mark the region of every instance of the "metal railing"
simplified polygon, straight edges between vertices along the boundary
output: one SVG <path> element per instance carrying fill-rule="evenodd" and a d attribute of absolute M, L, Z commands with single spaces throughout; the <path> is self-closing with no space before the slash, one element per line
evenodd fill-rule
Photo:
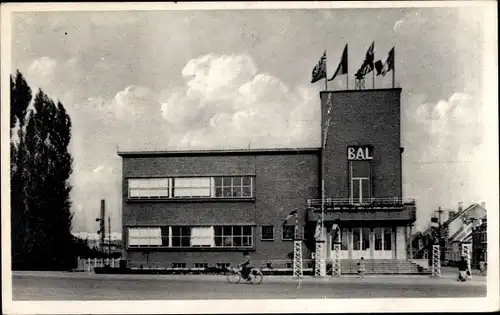
<path fill-rule="evenodd" d="M 415 205 L 415 199 L 411 198 L 405 198 L 394 197 L 390 198 L 368 198 L 361 200 L 354 200 L 350 198 L 326 198 L 323 200 L 326 207 L 339 206 L 378 206 L 383 207 L 409 205 Z M 322 199 L 309 199 L 307 202 L 307 206 L 310 208 L 317 207 L 321 207 L 322 203 Z"/>

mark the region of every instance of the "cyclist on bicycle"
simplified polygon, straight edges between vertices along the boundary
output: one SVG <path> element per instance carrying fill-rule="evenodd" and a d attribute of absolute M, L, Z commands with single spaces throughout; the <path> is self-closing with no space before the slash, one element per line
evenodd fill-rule
<path fill-rule="evenodd" d="M 249 253 L 245 251 L 244 253 L 243 251 L 244 260 L 245 261 L 237 266 L 242 267 L 241 276 L 242 274 L 243 279 L 248 280 L 251 269 L 250 265 L 251 261 L 251 259 Z"/>

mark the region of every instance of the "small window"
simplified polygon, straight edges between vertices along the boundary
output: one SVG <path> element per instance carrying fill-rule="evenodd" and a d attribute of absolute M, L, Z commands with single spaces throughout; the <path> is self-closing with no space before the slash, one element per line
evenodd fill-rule
<path fill-rule="evenodd" d="M 195 263 L 194 266 L 194 268 L 199 269 L 204 269 L 208 268 L 208 263 Z"/>
<path fill-rule="evenodd" d="M 186 268 L 186 264 L 184 263 L 172 263 L 172 268 L 179 269 L 184 269 Z"/>
<path fill-rule="evenodd" d="M 292 225 L 284 225 L 282 228 L 282 240 L 293 240 L 294 236 L 294 228 L 296 228 Z"/>
<path fill-rule="evenodd" d="M 265 240 L 267 241 L 274 240 L 274 226 L 262 226 L 261 229 L 261 240 Z"/>
<path fill-rule="evenodd" d="M 224 269 L 224 270 L 228 268 L 230 265 L 230 263 L 216 263 L 216 268 L 220 269 Z"/>

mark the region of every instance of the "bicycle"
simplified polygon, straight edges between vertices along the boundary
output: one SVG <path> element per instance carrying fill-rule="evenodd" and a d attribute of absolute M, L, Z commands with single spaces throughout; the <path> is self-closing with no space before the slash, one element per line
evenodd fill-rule
<path fill-rule="evenodd" d="M 232 284 L 236 284 L 239 283 L 242 278 L 241 271 L 241 267 L 229 267 L 227 272 L 226 275 L 227 281 Z M 262 282 L 263 278 L 263 274 L 261 270 L 256 268 L 251 268 L 247 281 L 248 281 L 253 284 L 259 284 Z"/>

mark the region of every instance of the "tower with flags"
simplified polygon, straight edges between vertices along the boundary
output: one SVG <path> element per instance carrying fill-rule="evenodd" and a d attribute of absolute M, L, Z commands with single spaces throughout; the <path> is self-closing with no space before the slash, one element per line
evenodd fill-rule
<path fill-rule="evenodd" d="M 255 149 L 243 144 L 241 149 L 227 150 L 149 151 L 121 151 L 123 179 L 122 217 L 125 259 L 131 268 L 147 267 L 183 269 L 217 267 L 221 268 L 240 262 L 242 252 L 251 252 L 253 265 L 269 272 L 286 269 L 291 275 L 313 274 L 321 276 L 355 273 L 355 261 L 363 257 L 370 273 L 419 273 L 419 268 L 408 260 L 407 247 L 409 231 L 416 218 L 416 200 L 405 198 L 402 187 L 402 157 L 400 121 L 400 88 L 394 88 L 395 49 L 388 49 L 387 57 L 375 59 L 375 42 L 364 48 L 360 67 L 353 75 L 349 70 L 350 45 L 342 44 L 337 52 L 329 75 L 327 50 L 321 55 L 311 73 L 311 84 L 325 81 L 325 90 L 320 92 L 321 123 L 321 145 L 317 147 Z M 392 70 L 393 88 L 349 88 L 349 75 L 362 81 L 368 75 L 382 81 Z M 338 89 L 345 77 L 346 85 L 342 90 L 328 90 L 328 82 L 335 82 Z"/>

